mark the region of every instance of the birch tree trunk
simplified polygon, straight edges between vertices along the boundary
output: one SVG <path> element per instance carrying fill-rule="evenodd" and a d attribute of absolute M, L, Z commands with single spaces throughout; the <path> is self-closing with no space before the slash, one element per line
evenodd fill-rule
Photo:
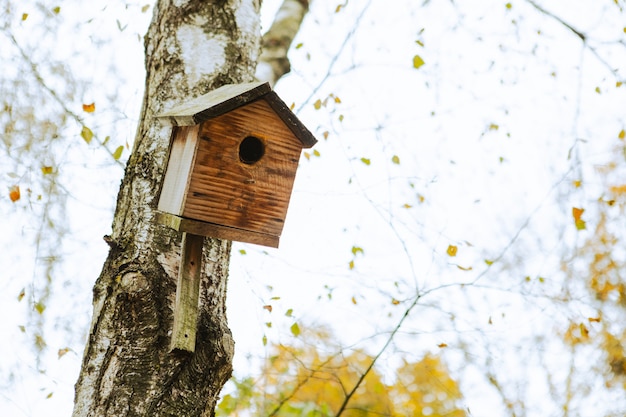
<path fill-rule="evenodd" d="M 170 141 L 171 128 L 163 127 L 154 116 L 175 104 L 205 93 L 224 84 L 252 81 L 260 49 L 259 0 L 159 0 L 155 7 L 153 19 L 145 39 L 147 79 L 143 106 L 133 151 L 128 163 L 119 193 L 111 235 L 105 238 L 111 249 L 94 288 L 94 311 L 81 371 L 76 387 L 74 416 L 212 416 L 222 386 L 230 376 L 234 344 L 226 320 L 225 302 L 230 242 L 206 238 L 204 246 L 196 353 L 169 352 L 169 341 L 172 328 L 176 281 L 180 260 L 180 234 L 153 222 Z"/>
<path fill-rule="evenodd" d="M 213 416 L 220 390 L 231 374 L 234 343 L 227 325 L 225 304 L 230 242 L 206 237 L 203 248 L 203 268 L 201 276 L 199 317 L 195 353 L 169 351 L 178 270 L 180 263 L 181 234 L 153 222 L 170 142 L 171 128 L 162 126 L 154 116 L 175 105 L 226 84 L 252 81 L 261 46 L 259 15 L 260 0 L 160 0 L 156 4 L 153 19 L 145 39 L 146 59 L 146 87 L 142 110 L 133 152 L 128 162 L 118 197 L 111 236 L 104 236 L 111 249 L 94 287 L 94 312 L 80 375 L 76 387 L 74 417 L 116 416 Z M 285 0 L 273 29 L 282 28 L 286 10 L 296 11 L 297 25 L 286 32 L 268 32 L 278 34 L 282 55 L 274 52 L 269 59 L 284 63 L 256 79 L 274 82 L 288 71 L 287 51 L 308 7 L 307 0 Z"/>

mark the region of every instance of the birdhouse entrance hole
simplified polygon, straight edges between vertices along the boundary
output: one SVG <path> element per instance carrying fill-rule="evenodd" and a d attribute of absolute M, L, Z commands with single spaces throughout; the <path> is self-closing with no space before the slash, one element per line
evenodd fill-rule
<path fill-rule="evenodd" d="M 239 148 L 239 156 L 241 161 L 246 164 L 253 164 L 259 161 L 263 156 L 265 151 L 265 147 L 263 143 L 260 139 L 253 136 L 248 136 L 241 141 Z"/>

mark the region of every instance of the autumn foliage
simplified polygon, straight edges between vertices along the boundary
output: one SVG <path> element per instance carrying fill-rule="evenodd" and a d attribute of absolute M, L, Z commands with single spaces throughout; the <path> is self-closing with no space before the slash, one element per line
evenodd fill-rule
<path fill-rule="evenodd" d="M 436 354 L 427 353 L 419 360 L 412 362 L 404 359 L 392 375 L 383 375 L 376 366 L 370 368 L 374 358 L 362 350 L 345 351 L 340 349 L 333 353 L 323 353 L 331 343 L 329 334 L 323 331 L 314 332 L 307 330 L 304 335 L 309 343 L 298 343 L 298 347 L 277 344 L 270 347 L 271 354 L 264 363 L 261 374 L 257 378 L 248 377 L 241 380 L 233 379 L 234 391 L 224 397 L 218 408 L 218 416 L 271 416 L 284 417 L 307 416 L 328 417 L 340 415 L 348 417 L 399 416 L 463 417 L 467 415 L 462 406 L 462 394 L 457 383 L 450 375 L 442 357 Z M 347 394 L 358 384 L 358 388 L 347 402 Z"/>

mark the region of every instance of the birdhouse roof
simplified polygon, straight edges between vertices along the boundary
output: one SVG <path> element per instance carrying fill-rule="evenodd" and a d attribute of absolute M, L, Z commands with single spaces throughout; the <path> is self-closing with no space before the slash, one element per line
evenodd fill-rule
<path fill-rule="evenodd" d="M 189 126 L 196 125 L 262 98 L 267 102 L 278 116 L 300 141 L 304 147 L 311 148 L 317 141 L 310 131 L 300 121 L 296 116 L 271 88 L 269 83 L 250 83 L 225 85 L 208 93 L 178 105 L 157 116 L 163 120 L 175 126 Z"/>

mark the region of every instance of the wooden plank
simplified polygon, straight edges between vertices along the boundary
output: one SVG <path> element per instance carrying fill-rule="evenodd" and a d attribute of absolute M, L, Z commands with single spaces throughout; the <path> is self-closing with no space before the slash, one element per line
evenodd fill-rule
<path fill-rule="evenodd" d="M 254 83 L 232 84 L 223 86 L 206 94 L 187 101 L 176 106 L 165 112 L 158 115 L 163 121 L 168 122 L 175 126 L 188 126 L 198 124 L 206 120 L 220 115 L 246 104 L 259 98 L 271 91 L 269 83 Z"/>
<path fill-rule="evenodd" d="M 194 352 L 195 348 L 198 314 L 199 289 L 202 259 L 202 249 L 204 240 L 203 236 L 185 233 L 184 232 L 181 247 L 181 261 L 177 283 L 173 328 L 170 347 L 170 351 L 179 350 Z"/>
<path fill-rule="evenodd" d="M 173 215 L 168 213 L 158 212 L 156 216 L 157 222 L 178 231 L 182 231 L 187 233 L 229 240 L 255 244 L 269 247 L 278 248 L 279 244 L 279 236 L 233 228 L 217 224 L 210 223 L 189 219 Z"/>
<path fill-rule="evenodd" d="M 184 127 L 174 127 L 173 131 L 173 135 L 169 158 L 157 209 L 175 214 L 182 214 L 196 154 L 199 126 Z"/>

